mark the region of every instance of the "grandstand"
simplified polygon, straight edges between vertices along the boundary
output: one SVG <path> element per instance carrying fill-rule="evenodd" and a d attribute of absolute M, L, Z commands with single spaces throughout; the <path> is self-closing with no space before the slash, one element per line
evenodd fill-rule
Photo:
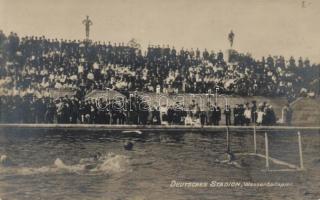
<path fill-rule="evenodd" d="M 95 123 L 99 111 L 93 103 L 86 101 L 91 98 L 120 95 L 129 98 L 129 92 L 133 96 L 139 94 L 135 101 L 143 96 L 147 95 L 152 99 L 149 108 L 150 114 L 159 121 L 158 110 L 162 105 L 157 98 L 161 94 L 171 106 L 180 101 L 177 97 L 182 95 L 186 97 L 183 103 L 186 109 L 193 103 L 203 106 L 199 111 L 215 109 L 218 105 L 217 115 L 220 121 L 224 121 L 224 116 L 222 111 L 227 103 L 232 108 L 240 104 L 240 115 L 244 115 L 245 108 L 251 112 L 260 112 L 264 117 L 269 111 L 274 126 L 276 115 L 278 119 L 282 116 L 282 109 L 286 103 L 297 99 L 300 95 L 316 97 L 319 91 L 315 87 L 319 72 L 319 65 L 313 64 L 307 59 L 299 58 L 297 63 L 293 57 L 286 60 L 281 56 L 269 56 L 260 60 L 253 59 L 250 55 L 240 53 L 234 50 L 228 50 L 226 55 L 222 52 L 181 49 L 177 50 L 168 46 L 150 45 L 144 55 L 139 48 L 122 43 L 118 44 L 95 42 L 89 40 L 79 41 L 48 39 L 44 37 L 19 37 L 15 32 L 7 36 L 0 32 L 0 89 L 1 103 L 6 106 L 1 107 L 2 122 L 19 122 L 28 123 L 30 118 L 30 122 L 51 123 L 56 122 L 59 115 L 69 115 L 61 121 L 69 124 L 71 117 L 73 122 L 79 122 L 84 123 L 82 116 L 89 116 L 86 123 Z M 310 110 L 318 105 L 317 101 L 310 100 L 310 106 L 296 104 L 293 121 L 297 124 L 303 124 Z M 130 114 L 123 112 L 117 113 L 112 123 L 128 120 Z M 32 114 L 26 119 L 19 119 L 20 112 Z M 250 105 L 253 101 L 257 101 L 257 111 L 253 110 Z M 116 113 L 110 112 L 109 119 Z M 184 112 L 182 119 L 189 114 Z M 49 116 L 50 120 L 41 119 Z M 311 120 L 313 125 L 316 120 Z"/>

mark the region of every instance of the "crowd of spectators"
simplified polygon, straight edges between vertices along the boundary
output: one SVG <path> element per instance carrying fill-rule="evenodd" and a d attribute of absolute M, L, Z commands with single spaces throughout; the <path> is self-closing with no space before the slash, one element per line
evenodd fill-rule
<path fill-rule="evenodd" d="M 257 105 L 254 100 L 250 105 L 249 103 L 236 105 L 232 109 L 229 104 L 222 108 L 215 104 L 208 104 L 205 109 L 193 100 L 191 104 L 187 106 L 177 102 L 173 105 L 168 106 L 157 106 L 146 103 L 140 96 L 136 95 L 126 99 L 116 100 L 102 99 L 104 98 L 80 100 L 75 97 L 70 97 L 66 96 L 55 99 L 48 97 L 37 98 L 36 96 L 28 95 L 23 97 L 17 96 L 8 96 L 2 97 L 0 103 L 5 106 L 0 106 L 0 123 L 52 123 L 75 124 L 81 123 L 84 124 L 122 124 L 159 125 L 163 124 L 176 125 L 221 125 L 222 115 L 224 115 L 225 120 L 222 124 L 229 125 L 248 125 L 255 123 L 258 125 L 272 125 L 276 124 L 276 116 L 271 105 L 264 102 Z"/>
<path fill-rule="evenodd" d="M 266 96 L 280 96 L 295 97 L 302 90 L 308 90 L 308 83 L 317 78 L 319 65 L 311 65 L 309 60 L 300 58 L 297 65 L 293 57 L 287 61 L 282 57 L 268 57 L 261 60 L 255 60 L 249 55 L 240 54 L 233 50 L 229 51 L 227 57 L 220 51 L 216 53 L 212 51 L 195 49 L 181 49 L 177 51 L 174 47 L 164 46 L 149 46 L 146 52 L 142 53 L 141 49 L 128 46 L 123 43 L 115 44 L 100 42 L 95 42 L 68 40 L 48 39 L 44 37 L 19 37 L 13 32 L 7 37 L 0 31 L 0 79 L 1 93 L 5 94 L 14 92 L 29 93 L 37 92 L 42 93 L 52 88 L 57 89 L 65 88 L 77 90 L 81 89 L 84 93 L 93 89 L 100 89 L 109 88 L 117 90 L 154 92 L 158 91 L 166 93 L 176 92 L 199 93 L 205 93 L 218 87 L 220 93 L 226 93 L 247 96 L 261 95 Z"/>
<path fill-rule="evenodd" d="M 0 81 L 1 113 L 9 113 L 1 121 L 11 121 L 23 116 L 18 113 L 33 113 L 34 117 L 27 117 L 21 121 L 53 122 L 52 114 L 56 113 L 58 122 L 70 122 L 68 117 L 59 117 L 61 113 L 73 113 L 71 122 L 78 120 L 89 123 L 93 122 L 98 123 L 91 113 L 89 119 L 84 111 L 95 110 L 84 97 L 87 93 L 95 89 L 103 90 L 109 88 L 119 91 L 134 91 L 162 93 L 202 93 L 213 92 L 218 88 L 220 93 L 245 96 L 283 96 L 293 100 L 302 91 L 310 93 L 309 83 L 313 80 L 318 78 L 319 65 L 311 64 L 309 60 L 300 58 L 297 63 L 292 56 L 287 62 L 282 56 L 276 57 L 269 56 L 260 60 L 255 60 L 249 55 L 240 54 L 234 50 L 230 50 L 226 53 L 195 49 L 183 49 L 177 50 L 168 46 L 150 45 L 145 52 L 138 48 L 121 43 L 115 44 L 89 41 L 48 39 L 43 36 L 39 37 L 32 36 L 20 37 L 15 33 L 11 33 L 7 36 L 0 30 Z M 60 90 L 67 89 L 76 91 L 76 96 L 55 100 L 50 95 L 51 89 Z M 169 123 L 181 120 L 173 120 L 168 113 Z M 115 115 L 122 119 L 124 114 L 120 112 Z M 66 105 L 67 109 L 60 109 L 60 104 Z M 212 120 L 206 120 L 206 123 L 217 123 Z M 236 124 L 243 124 L 239 117 Z M 235 113 L 240 112 L 244 109 L 240 107 Z M 77 118 L 73 109 L 77 109 Z M 110 114 L 111 123 L 114 121 Z M 113 103 L 107 102 L 108 106 Z M 40 115 L 46 117 L 35 117 Z M 158 112 L 156 108 L 154 113 Z"/>

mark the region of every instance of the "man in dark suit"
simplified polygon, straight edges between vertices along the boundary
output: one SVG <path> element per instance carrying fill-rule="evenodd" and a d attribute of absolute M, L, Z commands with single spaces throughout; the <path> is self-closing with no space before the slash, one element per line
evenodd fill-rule
<path fill-rule="evenodd" d="M 219 125 L 219 123 L 221 119 L 221 111 L 220 107 L 215 104 L 213 108 L 213 115 L 212 113 L 213 117 L 213 124 L 215 125 Z"/>

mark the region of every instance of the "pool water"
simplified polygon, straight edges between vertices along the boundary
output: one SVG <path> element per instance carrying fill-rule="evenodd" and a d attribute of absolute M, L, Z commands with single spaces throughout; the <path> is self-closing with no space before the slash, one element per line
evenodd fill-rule
<path fill-rule="evenodd" d="M 291 199 L 320 199 L 320 133 L 316 131 L 302 131 L 302 138 L 304 163 L 305 171 L 265 171 L 265 159 L 252 156 L 236 156 L 236 164 L 220 162 L 226 159 L 226 133 L 221 131 L 207 132 L 154 132 L 142 131 L 142 134 L 101 131 L 76 131 L 17 129 L 0 129 L 0 154 L 5 155 L 10 162 L 0 165 L 0 196 L 1 200 L 12 199 L 57 199 L 110 200 L 171 199 L 175 200 L 198 199 Z M 299 155 L 296 131 L 282 131 L 280 132 L 268 132 L 270 156 L 295 165 L 299 166 Z M 172 181 L 181 182 L 216 182 L 290 183 L 285 187 L 170 187 Z M 238 153 L 246 153 L 253 152 L 253 137 L 251 132 L 231 130 L 230 135 L 230 145 L 233 152 Z M 265 154 L 264 133 L 258 131 L 257 138 L 258 153 Z M 128 151 L 123 148 L 124 141 L 130 141 L 134 144 L 133 151 Z M 286 167 L 271 163 L 270 169 L 282 169 Z M 98 160 L 92 161 L 93 156 L 102 153 Z"/>

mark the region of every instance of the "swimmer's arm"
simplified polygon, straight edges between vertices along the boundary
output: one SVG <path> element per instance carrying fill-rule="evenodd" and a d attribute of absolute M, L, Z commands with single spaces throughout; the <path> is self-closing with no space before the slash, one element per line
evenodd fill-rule
<path fill-rule="evenodd" d="M 225 163 L 229 163 L 231 161 L 227 160 L 223 160 L 221 161 L 217 159 L 215 161 L 216 163 L 220 163 L 224 164 Z"/>

